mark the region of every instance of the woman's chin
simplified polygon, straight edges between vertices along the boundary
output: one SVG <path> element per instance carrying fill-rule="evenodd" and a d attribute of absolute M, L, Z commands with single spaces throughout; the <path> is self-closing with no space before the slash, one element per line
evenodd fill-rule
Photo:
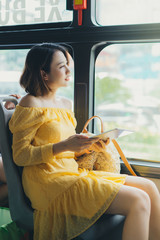
<path fill-rule="evenodd" d="M 63 87 L 67 87 L 69 85 L 69 81 L 65 81 L 63 85 Z"/>

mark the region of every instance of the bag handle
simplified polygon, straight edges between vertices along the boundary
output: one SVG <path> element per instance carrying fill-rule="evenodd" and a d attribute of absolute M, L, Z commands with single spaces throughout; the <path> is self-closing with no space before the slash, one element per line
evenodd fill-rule
<path fill-rule="evenodd" d="M 126 158 L 124 154 L 119 145 L 115 139 L 112 139 L 112 141 L 120 156 L 125 165 L 130 172 L 133 176 L 137 176 L 133 169 Z M 87 127 L 90 121 L 95 118 L 99 118 L 101 122 L 101 133 L 105 132 L 104 131 L 103 128 L 104 130 L 103 126 L 103 122 L 101 118 L 99 116 L 95 115 L 96 116 L 93 116 L 87 120 L 83 128 L 82 133 L 87 133 L 88 131 L 87 132 Z M 88 153 L 90 153 L 89 151 Z"/>
<path fill-rule="evenodd" d="M 115 139 L 112 139 L 112 141 L 118 152 L 125 165 L 133 176 L 137 176 L 133 169 L 126 158 L 124 154 L 119 145 Z"/>
<path fill-rule="evenodd" d="M 101 133 L 105 132 L 104 131 L 103 129 L 104 129 L 103 125 L 103 121 L 102 120 L 99 116 L 95 115 L 96 116 L 93 116 L 87 120 L 83 128 L 82 133 L 87 133 L 88 131 L 87 132 L 87 127 L 90 121 L 95 118 L 99 118 L 101 122 Z"/>

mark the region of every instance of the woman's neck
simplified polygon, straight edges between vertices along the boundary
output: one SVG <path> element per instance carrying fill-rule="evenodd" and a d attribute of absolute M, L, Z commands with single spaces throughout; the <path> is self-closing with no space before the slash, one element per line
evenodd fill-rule
<path fill-rule="evenodd" d="M 50 101 L 55 102 L 57 97 L 56 95 L 56 91 L 52 92 L 54 91 L 50 92 L 49 92 L 45 94 L 44 95 L 39 97 L 41 99 L 46 101 Z"/>
<path fill-rule="evenodd" d="M 57 98 L 57 95 L 52 93 L 51 93 L 38 97 L 41 103 L 42 107 L 52 107 L 59 108 L 64 107 L 64 103 L 63 98 L 59 96 Z"/>

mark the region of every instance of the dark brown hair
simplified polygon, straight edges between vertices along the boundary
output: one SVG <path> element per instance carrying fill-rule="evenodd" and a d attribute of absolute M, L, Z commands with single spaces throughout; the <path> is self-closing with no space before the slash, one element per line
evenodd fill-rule
<path fill-rule="evenodd" d="M 41 74 L 41 70 L 45 71 L 47 73 L 51 72 L 50 71 L 50 67 L 53 57 L 54 53 L 57 51 L 61 51 L 65 56 L 68 63 L 68 53 L 65 47 L 62 46 L 57 44 L 49 43 L 41 43 L 43 44 L 38 44 L 31 48 L 26 57 L 26 59 L 24 69 L 20 79 L 20 85 L 24 88 L 26 92 L 34 96 L 40 96 L 49 91 L 51 91 L 50 90 L 45 81 L 43 81 Z"/>

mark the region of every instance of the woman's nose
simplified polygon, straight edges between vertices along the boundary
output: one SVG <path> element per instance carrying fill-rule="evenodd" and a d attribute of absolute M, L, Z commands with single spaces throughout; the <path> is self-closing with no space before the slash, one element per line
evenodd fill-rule
<path fill-rule="evenodd" d="M 70 69 L 69 66 L 66 66 L 66 72 L 69 73 L 70 73 Z"/>

